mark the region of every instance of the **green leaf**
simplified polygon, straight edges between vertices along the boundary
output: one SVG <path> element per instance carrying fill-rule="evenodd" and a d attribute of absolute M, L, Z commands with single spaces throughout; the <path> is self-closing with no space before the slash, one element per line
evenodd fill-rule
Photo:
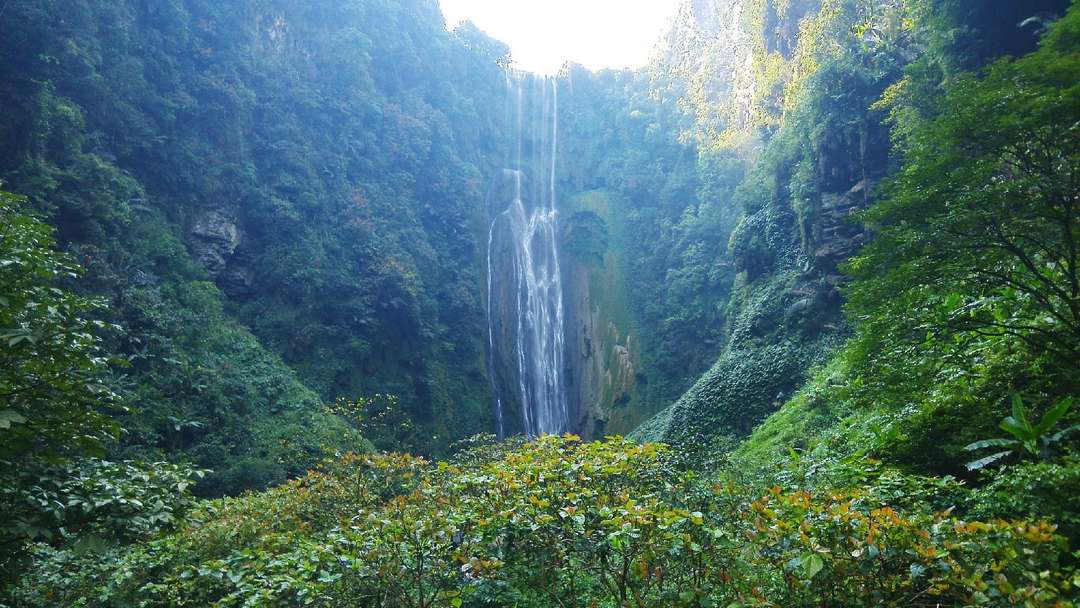
<path fill-rule="evenodd" d="M 1007 432 L 1020 440 L 1029 440 L 1033 438 L 1034 434 L 1034 429 L 1021 423 L 1014 416 L 1008 416 L 1000 423 L 999 428 Z"/>
<path fill-rule="evenodd" d="M 26 418 L 12 410 L 0 410 L 0 429 L 9 429 L 14 424 L 23 424 L 27 422 Z"/>
<path fill-rule="evenodd" d="M 824 567 L 824 561 L 821 556 L 815 553 L 807 553 L 802 556 L 800 560 L 799 571 L 801 577 L 805 580 L 812 580 Z"/>
<path fill-rule="evenodd" d="M 1080 424 L 1076 424 L 1066 428 L 1056 433 L 1050 437 L 1050 441 L 1055 443 L 1060 441 L 1064 439 L 1069 435 L 1075 432 L 1080 431 Z"/>
<path fill-rule="evenodd" d="M 985 467 L 1011 454 L 1013 451 L 1002 451 L 978 460 L 972 461 L 966 464 L 966 468 L 969 470 L 977 470 Z"/>
<path fill-rule="evenodd" d="M 1015 447 L 1019 445 L 1019 441 L 1012 439 L 994 438 L 974 442 L 964 447 L 965 451 L 974 451 L 990 447 Z"/>
<path fill-rule="evenodd" d="M 1011 398 L 1012 404 L 1012 417 L 1021 425 L 1028 428 L 1032 427 L 1026 416 L 1025 408 L 1022 399 L 1019 394 L 1014 393 Z"/>
<path fill-rule="evenodd" d="M 18 335 L 13 337 L 8 340 L 8 348 L 13 347 L 24 341 L 33 341 L 29 335 Z"/>
<path fill-rule="evenodd" d="M 1036 428 L 1037 435 L 1043 435 L 1049 431 L 1069 410 L 1073 402 L 1072 398 L 1067 398 L 1061 400 L 1046 413 L 1042 418 Z"/>

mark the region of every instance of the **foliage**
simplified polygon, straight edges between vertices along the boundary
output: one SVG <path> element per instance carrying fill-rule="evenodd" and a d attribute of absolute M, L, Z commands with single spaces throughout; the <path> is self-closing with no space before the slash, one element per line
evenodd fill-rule
<path fill-rule="evenodd" d="M 172 529 L 194 504 L 189 488 L 207 472 L 169 463 L 111 462 L 95 459 L 83 459 L 56 465 L 25 467 L 14 476 L 5 475 L 0 490 L 4 524 L 2 531 L 5 540 L 14 538 L 63 544 L 77 543 L 81 550 L 96 545 L 123 544 L 147 538 L 157 533 Z"/>
<path fill-rule="evenodd" d="M 78 296 L 62 287 L 80 272 L 70 257 L 56 251 L 52 228 L 25 212 L 25 199 L 0 191 L 0 375 L 0 461 L 19 461 L 32 455 L 58 455 L 74 448 L 102 450 L 105 443 L 117 430 L 107 415 L 107 407 L 117 407 L 115 393 L 107 382 L 108 362 L 102 351 L 100 333 L 111 326 L 92 316 L 101 312 L 102 302 Z"/>
<path fill-rule="evenodd" d="M 1068 411 L 1072 404 L 1072 398 L 1063 399 L 1049 409 L 1037 423 L 1029 422 L 1021 396 L 1014 394 L 1012 398 L 1012 415 L 1005 418 L 999 427 L 1012 435 L 1013 439 L 988 439 L 977 441 L 964 448 L 969 451 L 981 450 L 989 447 L 1007 449 L 966 464 L 969 470 L 979 469 L 994 463 L 1015 452 L 1031 458 L 1048 459 L 1051 455 L 1051 449 L 1054 445 L 1063 441 L 1070 433 L 1080 430 L 1080 425 L 1074 425 L 1050 435 L 1049 433 Z"/>
<path fill-rule="evenodd" d="M 928 605 L 954 602 L 1009 605 L 1054 602 L 1061 587 L 1069 589 L 1069 581 L 1047 582 L 1039 576 L 1039 558 L 1015 560 L 1012 556 L 1024 553 L 1023 544 L 1050 542 L 1054 526 L 1001 521 L 986 523 L 961 521 L 944 514 L 934 515 L 927 523 L 906 519 L 888 506 L 861 511 L 842 495 L 816 501 L 806 492 L 783 496 L 774 490 L 775 500 L 763 500 L 751 505 L 760 518 L 756 524 L 769 546 L 779 549 L 772 559 L 793 575 L 787 582 L 796 601 L 810 603 L 825 588 L 831 600 L 843 605 Z M 816 581 L 804 600 L 798 581 Z"/>
<path fill-rule="evenodd" d="M 601 191 L 607 202 L 601 217 L 568 214 L 565 219 L 564 247 L 573 255 L 589 260 L 604 247 L 611 255 L 605 277 L 626 277 L 622 291 L 607 289 L 601 298 L 619 298 L 612 307 L 629 311 L 635 340 L 640 340 L 641 359 L 636 389 L 639 403 L 671 403 L 702 373 L 721 350 L 725 337 L 723 302 L 734 274 L 722 258 L 733 222 L 729 196 L 744 170 L 744 161 L 734 154 L 706 155 L 678 140 L 683 113 L 670 97 L 660 94 L 658 77 L 651 74 L 609 71 L 593 74 L 579 66 L 571 66 L 566 77 L 573 83 L 560 98 L 560 156 L 565 167 L 559 192 Z"/>
<path fill-rule="evenodd" d="M 748 69 L 719 84 L 741 92 L 716 103 L 724 39 L 705 43 L 700 66 L 653 65 L 648 73 L 565 71 L 561 97 L 559 192 L 601 191 L 610 210 L 567 216 L 562 244 L 587 265 L 620 264 L 633 330 L 643 336 L 638 403 L 670 406 L 634 434 L 675 446 L 556 437 L 498 443 L 484 436 L 451 443 L 488 425 L 482 302 L 483 177 L 499 169 L 501 76 L 508 50 L 469 25 L 449 34 L 428 0 L 207 3 L 46 1 L 7 8 L 0 86 L 2 175 L 20 187 L 88 270 L 77 290 L 108 296 L 125 331 L 101 344 L 132 363 L 85 396 L 41 399 L 47 407 L 113 408 L 112 392 L 129 397 L 128 435 L 109 449 L 122 458 L 163 454 L 219 469 L 196 487 L 204 495 L 255 493 L 194 503 L 185 493 L 197 472 L 181 465 L 90 460 L 9 468 L 0 503 L 16 544 L 38 539 L 10 595 L 17 606 L 882 606 L 1072 606 L 1080 583 L 1076 570 L 1076 445 L 1053 427 L 1074 428 L 1077 361 L 1076 197 L 1079 11 L 1075 6 L 1030 56 L 993 61 L 995 53 L 1034 51 L 1034 36 L 1014 32 L 1020 12 L 1061 3 L 994 0 L 978 11 L 958 0 L 755 2 L 746 7 L 754 46 Z M 1014 448 L 1029 456 L 985 474 L 962 470 L 964 446 Z M 1015 392 L 1049 409 L 1029 412 L 1019 403 L 1004 428 L 1015 438 L 989 440 L 1002 400 Z M 28 432 L 36 409 L 0 406 L 0 434 Z M 382 448 L 454 455 L 440 463 L 400 454 L 325 455 L 366 447 L 361 432 Z M 79 327 L 84 316 L 111 314 L 73 299 L 52 321 Z M 106 368 L 90 330 L 76 344 L 99 374 Z M 66 432 L 22 446 L 48 454 L 66 441 Z M 11 229 L 50 245 L 41 225 L 23 221 Z M 102 444 L 109 424 L 90 416 L 91 436 Z M 31 353 L 31 340 L 12 333 L 11 352 Z M 870 239 L 851 263 L 851 283 L 836 268 Z M 852 340 L 838 311 L 845 294 Z M 32 306 L 11 313 L 33 324 Z"/>
<path fill-rule="evenodd" d="M 914 64 L 900 89 L 887 93 L 905 167 L 885 187 L 883 199 L 863 215 L 881 232 L 849 265 L 856 278 L 847 288 L 849 317 L 855 324 L 855 336 L 839 355 L 839 372 L 815 389 L 814 407 L 802 410 L 817 417 L 815 433 L 841 454 L 870 454 L 926 472 L 971 475 L 959 467 L 965 446 L 992 433 L 997 404 L 1019 390 L 1045 403 L 1056 403 L 1077 390 L 1071 367 L 1076 359 L 1061 354 L 1077 343 L 1046 309 L 1008 283 L 987 278 L 995 272 L 1009 280 L 1038 280 L 1012 254 L 980 239 L 970 223 L 989 219 L 1003 229 L 1057 238 L 1049 227 L 1036 228 L 1029 223 L 1047 203 L 1034 189 L 1030 198 L 1017 195 L 994 220 L 991 216 L 1013 187 L 1031 187 L 1032 174 L 1007 170 L 991 149 L 998 146 L 1028 149 L 1027 137 L 1035 137 L 1033 150 L 1049 151 L 1056 144 L 1018 126 L 1034 127 L 1047 116 L 1071 112 L 1074 105 L 1058 105 L 1069 95 L 1070 83 L 1057 90 L 1052 82 L 1054 70 L 1073 64 L 1076 45 L 1052 47 L 1047 41 L 1042 50 L 1022 59 L 997 62 L 981 80 L 971 75 L 941 84 L 940 75 Z M 949 131 L 962 123 L 978 129 L 996 120 L 1004 125 L 993 137 Z M 950 90 L 947 107 L 926 102 L 933 87 Z M 1075 9 L 1057 25 L 1065 32 L 1076 15 Z M 940 154 L 953 153 L 952 161 L 939 165 Z M 1061 130 L 1059 144 L 1068 146 L 1068 133 Z M 1056 264 L 1051 258 L 1044 259 L 1049 269 Z"/>
<path fill-rule="evenodd" d="M 980 74 L 960 74 L 955 67 L 991 56 L 945 57 L 939 49 L 910 64 L 896 86 L 890 87 L 878 108 L 889 108 L 900 168 L 864 217 L 877 234 L 849 266 L 856 276 L 845 291 L 855 336 L 785 406 L 731 453 L 730 461 L 739 478 L 807 485 L 818 490 L 847 485 L 862 487 L 878 501 L 922 511 L 931 506 L 971 519 L 1052 517 L 1066 538 L 1076 538 L 1076 508 L 1070 504 L 1076 479 L 1075 443 L 1055 430 L 1076 424 L 1068 405 L 1078 389 L 1071 350 L 1078 343 L 1066 324 L 1054 318 L 1051 306 L 1069 310 L 1069 260 L 1052 254 L 1071 238 L 1048 218 L 1066 218 L 1053 209 L 1050 192 L 1068 182 L 1057 179 L 1071 170 L 1075 103 L 1069 101 L 1076 78 L 1061 75 L 1076 66 L 1076 7 L 1044 37 L 1041 49 L 1023 58 L 999 60 Z M 980 475 L 966 469 L 966 447 L 1009 449 L 974 463 L 976 469 L 1015 453 L 1021 457 Z M 984 440 L 997 429 L 1001 403 L 1017 393 L 1042 407 L 1025 408 L 1017 396 L 1005 439 Z M 1010 150 L 1068 164 L 1061 172 L 1013 167 Z M 1035 272 L 1016 256 L 1025 250 L 1006 246 L 1015 237 L 1037 251 Z M 941 21 L 916 23 L 916 36 L 943 34 Z M 1041 296 L 1009 284 L 1031 281 L 1048 290 Z M 977 15 L 970 19 L 982 26 L 1009 13 Z"/>
<path fill-rule="evenodd" d="M 397 396 L 386 394 L 376 394 L 371 396 L 365 396 L 352 400 L 341 398 L 327 408 L 328 413 L 338 416 L 346 420 L 368 441 L 377 448 L 385 450 L 413 445 L 418 446 L 423 444 L 423 437 L 419 436 L 418 430 L 406 413 L 402 411 Z"/>
<path fill-rule="evenodd" d="M 422 429 L 411 448 L 435 451 L 488 425 L 477 231 L 489 143 L 501 126 L 482 109 L 498 106 L 505 47 L 472 28 L 448 33 L 435 4 L 425 0 L 391 3 L 376 0 L 306 5 L 277 1 L 223 7 L 204 2 L 48 1 L 5 8 L 0 71 L 2 178 L 58 229 L 60 244 L 88 269 L 78 293 L 107 298 L 125 334 L 108 341 L 108 352 L 133 361 L 122 377 L 133 412 L 123 422 L 131 431 L 113 458 L 138 458 L 180 453 L 215 472 L 200 485 L 203 493 L 235 492 L 279 481 L 304 467 L 281 467 L 274 433 L 253 431 L 253 421 L 279 416 L 279 426 L 343 427 L 322 415 L 322 405 L 342 396 L 390 392 L 400 396 L 403 411 Z M 308 444 L 307 466 L 318 460 L 322 446 Z M 172 419 L 204 425 L 175 431 Z M 353 435 L 332 448 L 357 449 Z"/>
<path fill-rule="evenodd" d="M 949 514 L 906 514 L 868 500 L 862 492 L 845 490 L 826 492 L 759 490 L 730 483 L 701 483 L 672 465 L 672 452 L 658 445 L 636 445 L 617 438 L 599 443 L 582 443 L 573 438 L 548 437 L 505 452 L 495 460 L 434 464 L 401 455 L 350 456 L 304 478 L 264 493 L 205 503 L 180 531 L 121 551 L 87 558 L 68 551 L 38 550 L 39 568 L 19 585 L 16 596 L 28 606 L 82 603 L 87 606 L 146 605 L 284 606 L 288 605 L 475 606 L 516 605 L 676 606 L 781 605 L 910 606 L 914 605 L 1065 606 L 1076 582 L 1056 561 L 1061 549 L 1052 525 L 1044 522 L 966 521 Z M 66 568 L 67 577 L 54 576 L 56 566 Z"/>
<path fill-rule="evenodd" d="M 890 183 L 883 200 L 863 217 L 879 229 L 876 239 L 851 264 L 852 273 L 863 279 L 848 293 L 854 313 L 872 308 L 907 334 L 894 334 L 899 343 L 951 341 L 964 348 L 985 337 L 1010 337 L 1025 342 L 1035 353 L 1051 352 L 1064 364 L 1077 361 L 1078 266 L 1073 244 L 1080 236 L 1071 186 L 1079 160 L 1076 133 L 1079 62 L 1074 41 L 1059 48 L 1048 44 L 1025 58 L 995 62 L 981 78 L 967 77 L 953 81 L 943 106 L 949 110 L 924 120 L 905 114 L 913 123 L 902 127 L 905 166 Z M 878 304 L 887 291 L 892 307 Z M 1064 21 L 1078 18 L 1074 9 Z"/>
<path fill-rule="evenodd" d="M 0 401 L 0 564 L 3 568 L 1 594 L 25 566 L 24 548 L 30 542 L 45 542 L 83 552 L 94 547 L 140 540 L 172 527 L 192 503 L 189 487 L 206 472 L 167 463 L 108 462 L 84 456 L 104 452 L 105 444 L 116 435 L 118 427 L 108 414 L 122 410 L 122 403 L 110 376 L 109 362 L 102 354 L 101 332 L 116 328 L 89 316 L 102 314 L 105 306 L 99 301 L 80 297 L 65 289 L 82 271 L 70 257 L 56 251 L 52 228 L 21 210 L 25 200 L 0 191 Z"/>
<path fill-rule="evenodd" d="M 1058 461 L 1022 462 L 1008 464 L 993 470 L 987 483 L 973 491 L 968 502 L 968 510 L 974 518 L 992 516 L 1015 518 L 1046 517 L 1051 518 L 1059 525 L 1061 534 L 1067 538 L 1075 539 L 1080 531 L 1080 515 L 1072 504 L 1080 488 L 1080 471 L 1076 456 L 1072 455 Z"/>
<path fill-rule="evenodd" d="M 822 4 L 794 2 L 783 11 L 771 2 L 754 3 L 754 29 L 776 28 L 777 39 L 766 36 L 754 45 L 755 71 L 769 63 L 781 71 L 773 88 L 769 75 L 754 73 L 755 95 L 764 96 L 749 102 L 765 143 L 761 151 L 723 194 L 728 220 L 725 250 L 714 264 L 726 267 L 728 291 L 723 315 L 724 341 L 714 365 L 673 407 L 648 425 L 671 430 L 642 429 L 634 435 L 694 446 L 707 445 L 712 436 L 748 432 L 783 403 L 806 380 L 808 370 L 832 353 L 846 330 L 838 312 L 840 302 L 838 265 L 865 240 L 865 232 L 847 221 L 848 214 L 869 204 L 872 188 L 889 171 L 888 130 L 881 124 L 882 112 L 869 106 L 901 75 L 913 45 L 900 3 L 827 2 Z M 730 129 L 745 129 L 751 126 L 732 121 Z"/>
<path fill-rule="evenodd" d="M 26 540 L 56 534 L 57 521 L 37 521 L 56 509 L 51 496 L 37 485 L 40 468 L 82 451 L 102 452 L 105 442 L 114 436 L 118 428 L 108 416 L 108 409 L 119 407 L 118 398 L 108 382 L 108 363 L 101 351 L 100 333 L 108 325 L 90 316 L 101 311 L 101 302 L 83 298 L 63 288 L 64 282 L 73 279 L 80 270 L 70 257 L 56 251 L 52 228 L 24 212 L 24 199 L 0 191 L 0 467 L 0 513 L 5 521 L 0 531 L 0 559 L 6 578 L 18 571 L 17 562 Z"/>

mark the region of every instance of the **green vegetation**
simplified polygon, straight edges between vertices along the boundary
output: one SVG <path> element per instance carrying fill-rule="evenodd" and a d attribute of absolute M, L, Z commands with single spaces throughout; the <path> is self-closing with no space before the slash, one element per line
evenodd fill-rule
<path fill-rule="evenodd" d="M 962 0 L 696 0 L 687 4 L 647 70 L 593 73 L 569 64 L 558 78 L 559 140 L 555 171 L 567 327 L 564 377 L 587 436 L 492 437 L 484 248 L 513 121 L 505 86 L 508 49 L 468 24 L 448 33 L 432 0 L 239 0 L 226 7 L 198 0 L 43 0 L 0 7 L 1 180 L 0 216 L 0 607 L 256 606 L 519 607 L 979 606 L 1068 608 L 1080 604 L 1080 248 L 1080 4 L 1063 0 L 990 0 L 976 8 Z"/>
<path fill-rule="evenodd" d="M 132 363 L 122 374 L 131 413 L 122 420 L 130 432 L 116 456 L 143 458 L 178 454 L 214 471 L 200 486 L 199 492 L 211 496 L 279 482 L 318 460 L 322 438 L 338 434 L 333 422 L 321 419 L 322 403 L 392 393 L 417 429 L 404 448 L 438 454 L 451 440 L 490 428 L 484 354 L 479 197 L 497 124 L 486 122 L 481 109 L 500 105 L 502 46 L 469 27 L 450 35 L 432 2 L 247 2 L 226 7 L 203 2 L 51 1 L 13 4 L 4 11 L 5 34 L 0 39 L 1 179 L 57 228 L 61 248 L 70 251 L 88 272 L 72 289 L 110 302 L 108 321 L 125 327 L 107 347 Z M 303 442 L 296 451 L 311 452 L 296 465 L 281 466 L 283 437 Z M 301 426 L 323 429 L 310 443 Z"/>
<path fill-rule="evenodd" d="M 604 72 L 593 74 L 573 65 L 568 67 L 569 93 L 560 98 L 563 162 L 567 165 L 561 191 L 581 193 L 604 190 L 608 204 L 604 220 L 612 245 L 606 272 L 624 277 L 622 291 L 634 295 L 617 307 L 630 311 L 630 322 L 613 319 L 621 327 L 630 327 L 640 345 L 639 379 L 633 399 L 642 405 L 632 418 L 647 415 L 678 398 L 721 352 L 726 338 L 725 306 L 734 272 L 724 256 L 735 213 L 729 200 L 744 171 L 744 163 L 735 153 L 698 154 L 696 147 L 682 143 L 680 136 L 685 119 L 676 99 L 658 89 L 665 84 L 660 75 L 641 72 Z M 613 296 L 606 289 L 600 298 Z"/>
<path fill-rule="evenodd" d="M 5 347 L 0 353 L 0 429 L 5 434 L 0 456 L 5 462 L 22 455 L 39 459 L 50 458 L 70 448 L 100 451 L 117 429 L 105 413 L 118 399 L 107 383 L 108 362 L 102 354 L 100 333 L 109 326 L 91 316 L 103 308 L 100 302 L 80 297 L 60 287 L 60 281 L 77 277 L 78 268 L 69 257 L 55 251 L 52 229 L 37 219 L 20 212 L 25 200 L 0 191 L 0 283 L 3 295 L 0 300 L 0 337 Z"/>
<path fill-rule="evenodd" d="M 1050 29 L 1038 50 L 1024 57 L 995 60 L 977 74 L 954 72 L 957 57 L 931 54 L 911 63 L 875 106 L 889 110 L 899 168 L 883 185 L 876 203 L 858 217 L 873 228 L 875 238 L 845 266 L 855 279 L 843 289 L 854 334 L 831 363 L 820 368 L 801 392 L 732 452 L 737 466 L 764 469 L 789 466 L 789 479 L 817 478 L 832 465 L 873 457 L 906 474 L 958 476 L 971 488 L 966 508 L 983 517 L 1055 517 L 1063 534 L 1074 539 L 1077 531 L 1070 488 L 1075 489 L 1075 440 L 1069 433 L 1077 418 L 1068 406 L 1077 391 L 1071 309 L 1077 304 L 1071 243 L 1077 240 L 1075 195 L 1066 184 L 1078 165 L 1076 147 L 1078 54 L 1076 7 Z M 971 451 L 992 447 L 1004 449 L 973 461 Z M 929 11 L 924 16 L 939 27 L 944 11 Z M 992 439 L 1003 428 L 1011 438 Z M 980 474 L 989 464 L 1005 464 Z M 1015 451 L 1024 456 L 1005 461 Z"/>
<path fill-rule="evenodd" d="M 25 200 L 0 191 L 0 337 L 4 347 L 0 354 L 0 520 L 0 565 L 4 569 L 0 585 L 11 585 L 26 566 L 25 545 L 35 542 L 74 547 L 105 547 L 139 540 L 171 527 L 193 503 L 187 490 L 205 472 L 166 463 L 114 463 L 95 459 L 115 437 L 120 429 L 109 416 L 122 408 L 121 397 L 110 388 L 110 364 L 102 354 L 101 332 L 118 329 L 93 317 L 103 311 L 101 302 L 80 297 L 61 287 L 63 281 L 75 278 L 80 270 L 69 257 L 54 250 L 53 230 L 38 219 L 24 213 Z"/>
<path fill-rule="evenodd" d="M 1009 448 L 971 462 L 966 465 L 969 470 L 979 469 L 994 463 L 1014 453 L 1022 454 L 1030 458 L 1050 459 L 1054 455 L 1051 450 L 1068 438 L 1070 434 L 1080 429 L 1080 425 L 1074 425 L 1049 435 L 1054 426 L 1068 411 L 1072 404 L 1072 398 L 1064 399 L 1048 410 L 1041 420 L 1036 423 L 1029 422 L 1021 398 L 1017 395 L 1013 395 L 1013 414 L 1002 421 L 1000 427 L 1013 437 L 1008 439 L 986 439 L 975 442 L 964 448 L 969 451 L 982 450 L 988 448 Z"/>
<path fill-rule="evenodd" d="M 20 583 L 14 594 L 29 606 L 67 605 L 88 598 L 90 606 L 143 605 L 290 606 L 294 605 L 491 606 L 609 605 L 614 606 L 840 605 L 847 606 L 979 605 L 1059 606 L 1075 583 L 1058 571 L 1056 546 L 1061 542 L 1048 523 L 966 521 L 948 513 L 900 512 L 880 503 L 890 485 L 883 480 L 861 489 L 815 494 L 807 491 L 755 490 L 732 481 L 707 483 L 681 471 L 671 450 L 614 439 L 600 443 L 581 443 L 572 438 L 548 438 L 518 447 L 473 448 L 438 466 L 410 456 L 351 456 L 263 494 L 204 503 L 180 531 L 123 551 L 88 557 L 67 551 L 41 550 L 37 556 L 44 566 Z"/>

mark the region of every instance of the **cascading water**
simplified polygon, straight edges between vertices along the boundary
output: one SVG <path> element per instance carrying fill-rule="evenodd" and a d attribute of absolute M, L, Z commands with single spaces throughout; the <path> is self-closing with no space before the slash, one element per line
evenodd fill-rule
<path fill-rule="evenodd" d="M 562 279 L 559 263 L 555 177 L 558 141 L 558 85 L 556 80 L 507 70 L 508 123 L 513 129 L 505 170 L 489 196 L 488 208 L 493 214 L 487 241 L 490 369 L 492 379 L 494 411 L 499 436 L 508 432 L 504 411 L 512 404 L 520 413 L 521 429 L 529 436 L 564 433 L 570 427 L 564 364 L 565 351 Z"/>

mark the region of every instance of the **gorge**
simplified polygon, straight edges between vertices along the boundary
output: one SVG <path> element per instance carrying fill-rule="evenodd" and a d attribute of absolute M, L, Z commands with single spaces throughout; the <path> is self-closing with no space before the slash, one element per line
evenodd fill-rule
<path fill-rule="evenodd" d="M 1062 608 L 1077 605 L 1080 471 L 1080 125 L 1080 4 L 1066 0 L 683 0 L 646 66 L 594 72 L 570 61 L 554 76 L 519 71 L 509 47 L 467 22 L 448 30 L 438 0 L 12 0 L 0 8 L 0 482 L 0 608 L 148 606 L 458 608 L 532 607 L 971 606 Z"/>
<path fill-rule="evenodd" d="M 377 446 L 442 455 L 453 441 L 484 431 L 502 435 L 571 431 L 588 438 L 636 431 L 663 441 L 690 441 L 691 426 L 744 434 L 795 392 L 843 339 L 839 265 L 866 242 L 866 233 L 848 218 L 870 204 L 873 192 L 895 163 L 884 111 L 869 108 L 919 54 L 895 4 L 843 9 L 815 0 L 687 0 L 647 69 L 595 73 L 569 63 L 556 77 L 538 77 L 509 69 L 508 48 L 467 24 L 449 33 L 434 1 L 412 0 L 394 8 L 358 1 L 336 7 L 244 6 L 233 14 L 172 2 L 151 7 L 128 2 L 64 11 L 57 1 L 13 12 L 8 97 L 6 187 L 23 193 L 57 225 L 63 246 L 92 260 L 88 291 L 109 298 L 130 334 L 114 347 L 137 358 L 128 372 L 135 402 L 151 404 L 168 395 L 170 414 L 138 407 L 124 451 L 133 454 L 167 443 L 193 456 L 233 490 L 286 476 L 288 469 L 265 456 L 240 464 L 228 451 L 277 453 L 276 415 L 302 426 L 322 417 L 314 403 L 361 399 L 367 438 Z M 1028 9 L 1012 8 L 984 24 L 969 57 L 1032 50 L 1035 30 L 1015 28 Z M 246 335 L 243 356 L 208 345 L 231 331 Z M 176 432 L 170 418 L 227 430 L 227 442 L 206 431 Z M 875 39 L 861 42 L 844 37 L 859 19 Z M 714 402 L 700 416 L 693 395 L 719 396 L 721 417 Z M 1060 14 L 1062 3 L 1044 0 L 1036 13 Z M 400 32 L 351 23 L 400 23 Z M 847 57 L 864 57 L 865 70 L 843 66 Z M 53 47 L 75 49 L 45 62 Z"/>

